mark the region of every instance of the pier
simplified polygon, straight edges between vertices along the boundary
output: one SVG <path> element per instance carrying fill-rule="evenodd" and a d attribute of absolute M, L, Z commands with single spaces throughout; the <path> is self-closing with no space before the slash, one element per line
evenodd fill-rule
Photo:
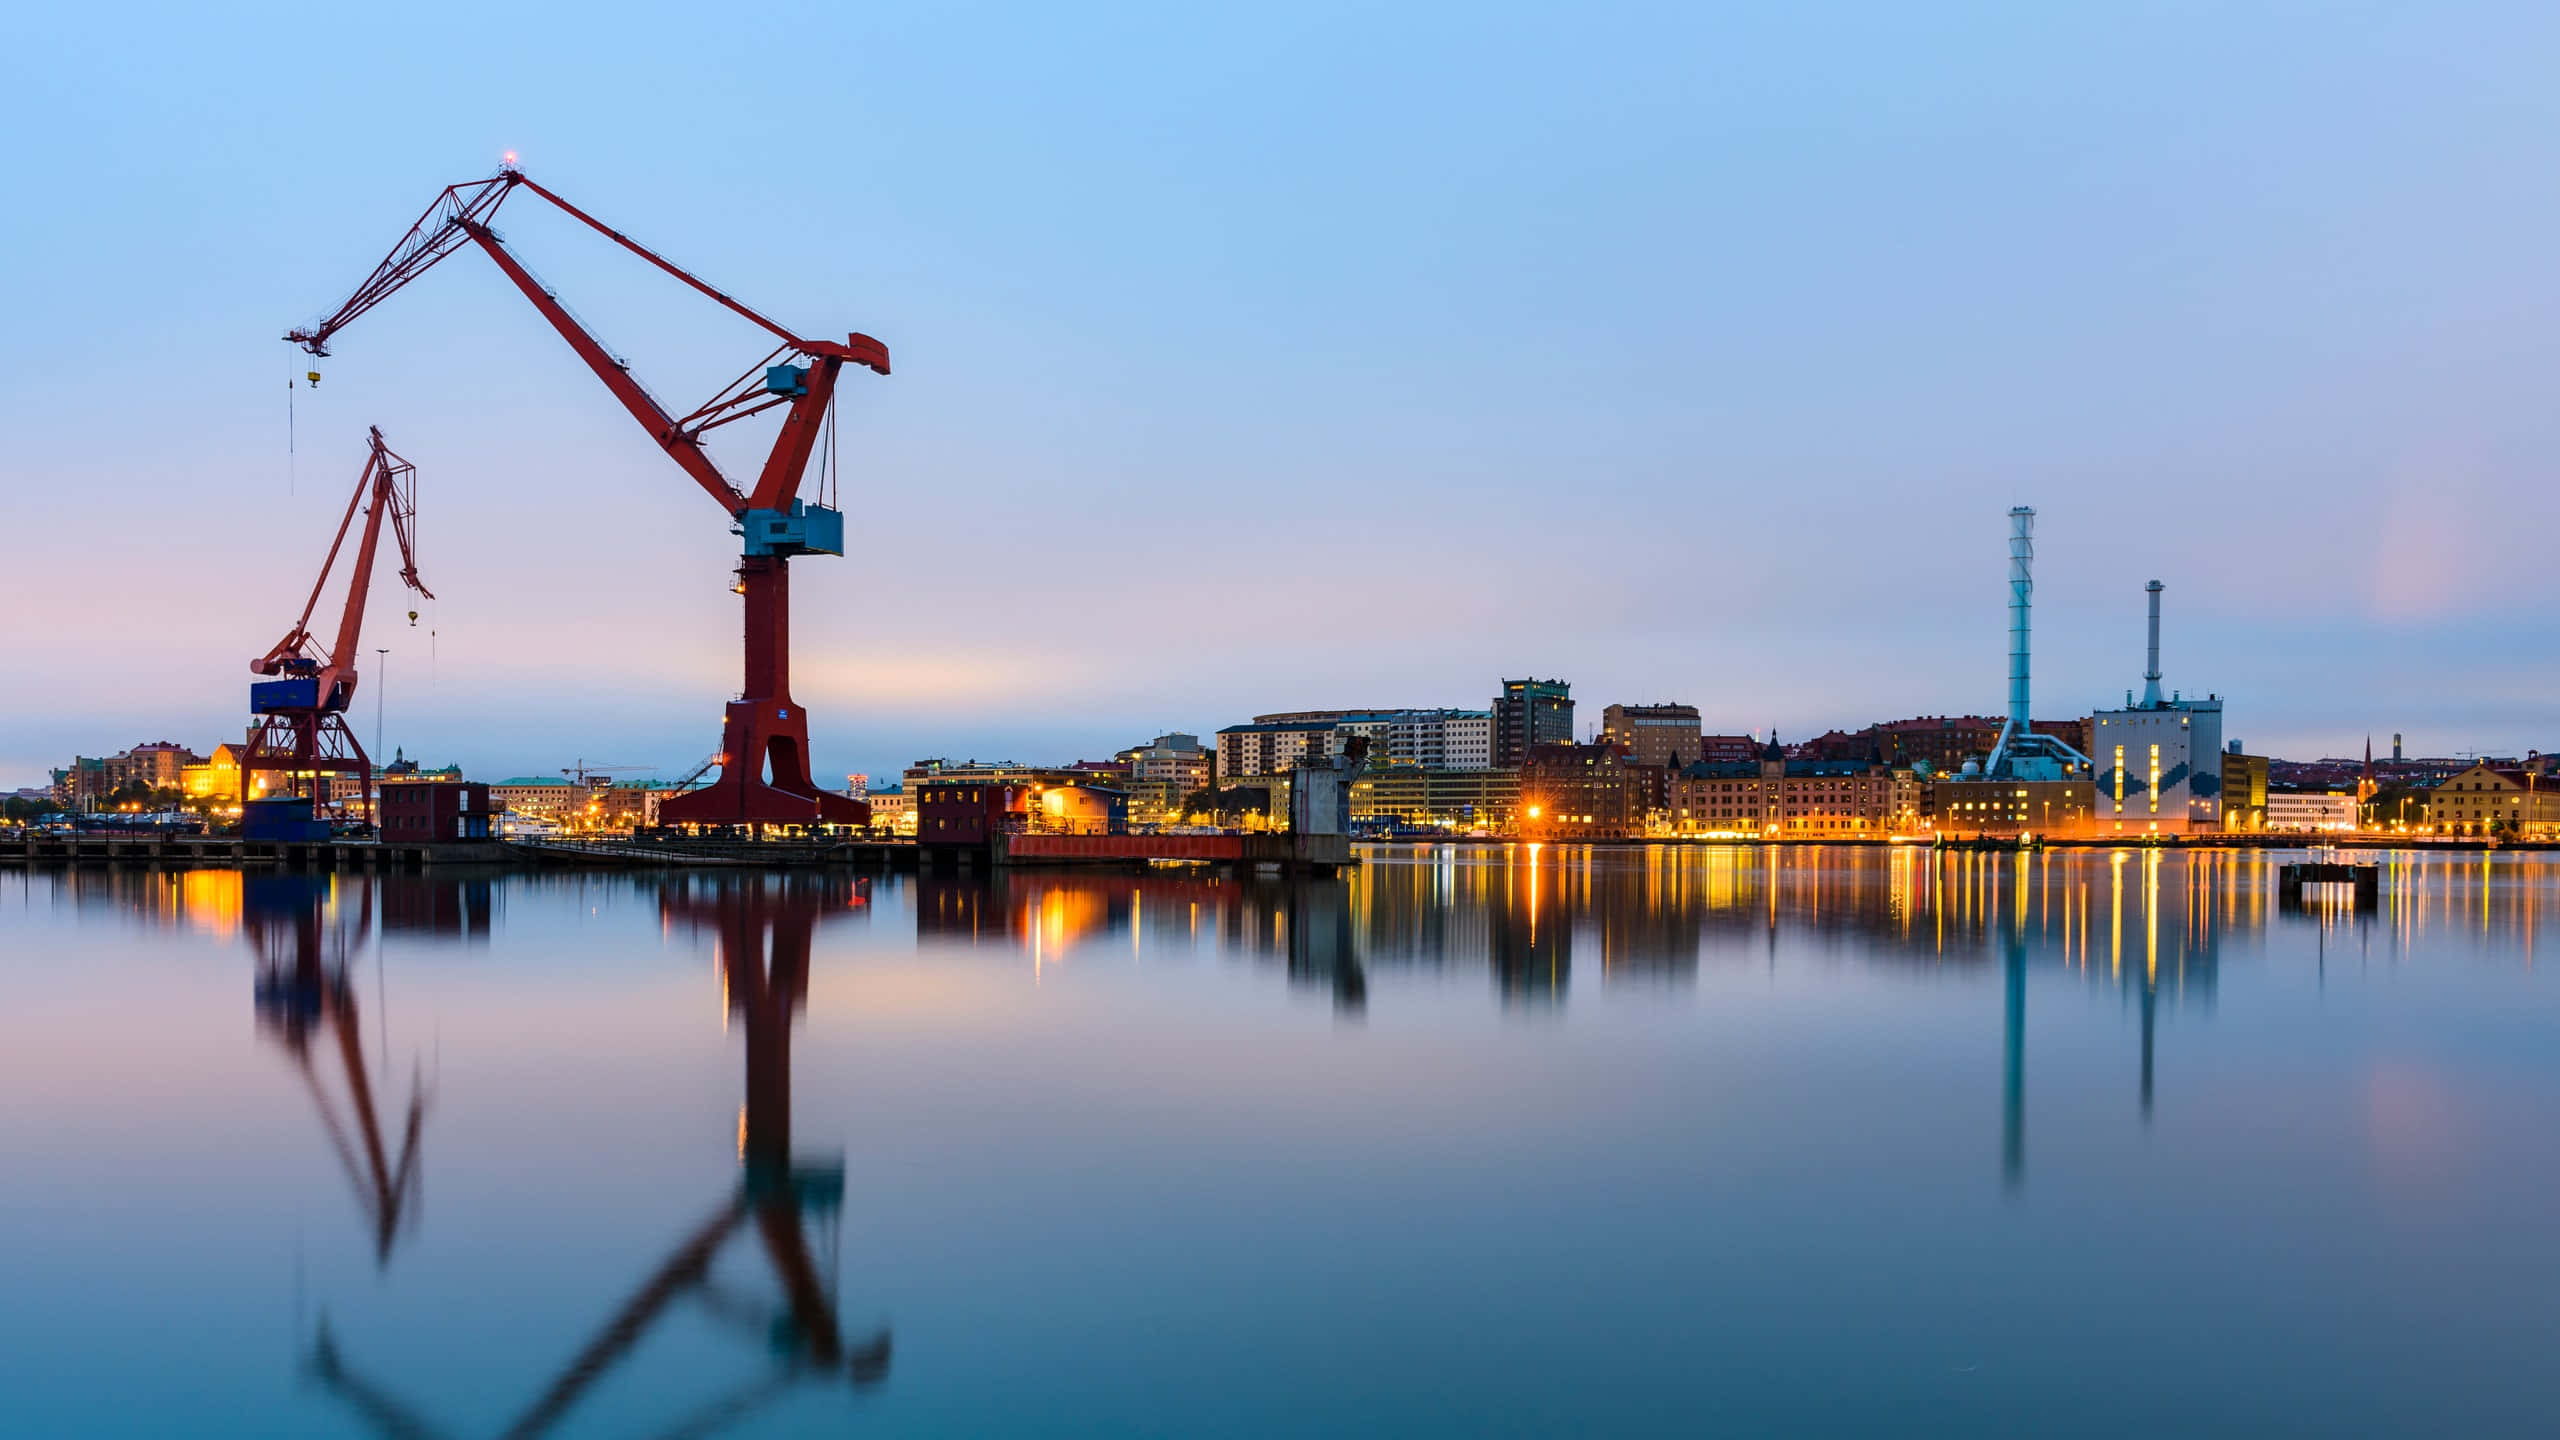
<path fill-rule="evenodd" d="M 2286 863 L 2279 868 L 2278 891 L 2280 903 L 2297 907 L 2303 903 L 2303 890 L 2306 885 L 2343 885 L 2352 887 L 2357 910 L 2379 908 L 2380 866 L 2334 862 L 2302 861 Z"/>

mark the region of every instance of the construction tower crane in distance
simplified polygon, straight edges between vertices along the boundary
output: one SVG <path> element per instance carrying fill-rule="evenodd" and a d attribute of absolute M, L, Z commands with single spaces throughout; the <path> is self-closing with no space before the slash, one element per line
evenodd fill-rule
<path fill-rule="evenodd" d="M 361 632 L 378 544 L 387 518 L 402 553 L 401 581 L 423 598 L 435 598 L 419 579 L 412 528 L 415 512 L 415 466 L 387 448 L 378 426 L 369 430 L 369 455 L 302 615 L 284 637 L 248 666 L 254 675 L 279 677 L 251 684 L 250 707 L 259 717 L 250 730 L 240 766 L 240 799 L 249 799 L 258 772 L 285 771 L 289 787 L 309 783 L 316 801 L 319 777 L 354 774 L 371 809 L 372 763 L 344 717 L 357 689 Z M 360 505 L 366 516 L 333 645 L 317 653 L 309 622 Z"/>
<path fill-rule="evenodd" d="M 796 497 L 821 435 L 831 441 L 838 374 L 848 361 L 886 376 L 890 358 L 881 342 L 856 332 L 839 341 L 801 338 L 590 216 L 524 175 L 509 158 L 497 175 L 448 187 L 354 293 L 328 318 L 284 337 L 315 357 L 326 356 L 330 339 L 359 316 L 465 245 L 482 249 L 651 437 L 722 509 L 744 541 L 733 590 L 744 596 L 744 684 L 726 711 L 715 784 L 666 800 L 660 818 L 671 824 L 865 823 L 868 805 L 821 789 L 810 777 L 806 714 L 790 696 L 788 562 L 795 554 L 843 554 L 841 511 Z M 490 223 L 501 204 L 521 187 L 778 339 L 778 346 L 694 411 L 673 418 L 516 258 Z M 711 429 L 782 406 L 782 427 L 752 488 L 742 490 L 721 472 L 701 443 Z"/>

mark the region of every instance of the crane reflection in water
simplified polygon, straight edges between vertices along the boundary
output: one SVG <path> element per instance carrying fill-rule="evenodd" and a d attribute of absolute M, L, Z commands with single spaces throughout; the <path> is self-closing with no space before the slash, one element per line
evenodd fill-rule
<path fill-rule="evenodd" d="M 374 913 L 372 881 L 360 876 L 343 886 L 325 874 L 277 873 L 242 877 L 241 926 L 257 958 L 255 1002 L 259 1028 L 287 1052 L 313 1100 L 325 1134 L 353 1189 L 372 1239 L 377 1265 L 387 1267 L 398 1238 L 415 1222 L 422 1185 L 420 1150 L 428 1099 L 423 1076 L 413 1075 L 394 1153 L 380 1115 L 364 1051 L 363 1026 L 351 964 L 370 940 Z M 324 1062 L 316 1058 L 323 1036 L 339 1062 L 345 1116 L 321 1077 Z"/>
<path fill-rule="evenodd" d="M 841 1323 L 831 1275 L 822 1271 L 809 1231 L 818 1226 L 831 1244 L 846 1193 L 843 1157 L 795 1154 L 792 1141 L 791 1047 L 794 1025 L 805 1007 L 814 934 L 822 922 L 866 913 L 869 882 L 836 873 L 679 875 L 657 891 L 662 924 L 710 938 L 716 944 L 727 1009 L 744 1038 L 744 1096 L 738 1126 L 738 1178 L 499 1433 L 511 1440 L 553 1433 L 673 1307 L 686 1300 L 770 1354 L 765 1374 L 702 1402 L 662 1433 L 702 1437 L 741 1422 L 788 1391 L 811 1384 L 841 1384 L 859 1392 L 886 1381 L 893 1353 L 888 1329 L 849 1336 Z M 309 1355 L 309 1374 L 387 1436 L 426 1437 L 449 1434 L 354 1360 L 323 1319 Z M 777 1286 L 779 1300 L 761 1300 L 720 1273 L 717 1263 L 734 1240 L 751 1231 Z"/>

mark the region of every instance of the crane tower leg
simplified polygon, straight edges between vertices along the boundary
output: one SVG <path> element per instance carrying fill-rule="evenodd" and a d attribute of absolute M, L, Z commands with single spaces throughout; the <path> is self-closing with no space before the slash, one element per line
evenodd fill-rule
<path fill-rule="evenodd" d="M 809 772 L 806 712 L 791 698 L 789 683 L 789 599 L 787 557 L 778 555 L 743 556 L 738 573 L 744 596 L 744 681 L 739 698 L 726 705 L 718 780 L 704 790 L 666 799 L 660 807 L 660 821 L 669 824 L 863 824 L 869 819 L 866 804 L 819 788 Z"/>

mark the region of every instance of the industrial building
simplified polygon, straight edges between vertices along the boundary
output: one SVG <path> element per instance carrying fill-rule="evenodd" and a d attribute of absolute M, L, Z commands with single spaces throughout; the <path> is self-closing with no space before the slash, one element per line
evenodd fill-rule
<path fill-rule="evenodd" d="M 2124 709 L 2099 711 L 2091 717 L 2091 734 L 2096 766 L 2097 819 L 2102 832 L 2130 834 L 2187 834 L 2223 829 L 2223 706 L 2218 696 L 2189 701 L 2174 691 L 2164 698 L 2160 684 L 2160 609 L 2163 584 L 2155 579 L 2148 583 L 2148 657 L 2143 695 L 2137 702 L 2129 691 Z"/>

